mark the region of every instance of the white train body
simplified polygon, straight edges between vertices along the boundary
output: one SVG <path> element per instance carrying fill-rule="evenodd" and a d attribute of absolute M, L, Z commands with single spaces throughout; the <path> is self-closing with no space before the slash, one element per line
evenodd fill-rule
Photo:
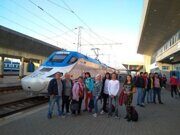
<path fill-rule="evenodd" d="M 77 52 L 65 51 L 57 51 L 59 52 L 55 52 L 51 55 L 48 58 L 36 71 L 29 75 L 23 78 L 21 81 L 22 86 L 25 91 L 40 93 L 46 93 L 49 82 L 54 76 L 54 75 L 56 72 L 60 72 L 64 74 L 63 75 L 68 72 L 69 73 L 71 74 L 71 78 L 74 79 L 76 79 L 85 72 L 90 72 L 93 78 L 96 74 L 100 74 L 104 75 L 107 72 L 112 72 L 116 71 L 114 69 L 109 67 L 104 64 L 103 64 L 97 60 L 91 58 Z"/>

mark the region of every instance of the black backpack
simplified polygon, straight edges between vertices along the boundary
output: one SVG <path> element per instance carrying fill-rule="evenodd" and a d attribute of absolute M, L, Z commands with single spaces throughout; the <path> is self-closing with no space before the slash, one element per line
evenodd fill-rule
<path fill-rule="evenodd" d="M 134 107 L 132 105 L 130 108 L 131 113 L 130 111 L 131 116 L 131 120 L 134 121 L 138 121 L 138 114 Z"/>

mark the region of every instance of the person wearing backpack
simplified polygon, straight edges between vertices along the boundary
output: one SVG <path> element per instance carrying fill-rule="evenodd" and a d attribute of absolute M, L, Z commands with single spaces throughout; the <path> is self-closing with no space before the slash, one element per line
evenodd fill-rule
<path fill-rule="evenodd" d="M 109 98 L 109 106 L 108 117 L 112 116 L 113 114 L 113 105 L 115 109 L 115 117 L 118 118 L 119 118 L 118 111 L 118 95 L 117 97 L 120 87 L 120 83 L 117 79 L 117 77 L 116 73 L 112 73 L 111 77 L 111 81 L 110 79 L 108 86 Z M 113 104 L 113 100 L 115 104 L 114 106 Z"/>
<path fill-rule="evenodd" d="M 135 93 L 135 86 L 133 82 L 132 76 L 131 75 L 127 75 L 125 82 L 123 86 L 124 97 L 125 95 L 126 97 L 124 103 L 126 107 L 126 114 L 127 112 L 125 119 L 127 119 L 128 122 L 132 120 L 132 114 L 131 116 L 132 111 L 131 113 L 131 108 L 133 97 L 133 93 Z"/>
<path fill-rule="evenodd" d="M 73 85 L 72 94 L 72 96 L 71 108 L 74 108 L 70 110 L 72 110 L 72 114 L 74 114 L 75 116 L 76 112 L 79 116 L 81 113 L 81 109 L 82 103 L 84 96 L 84 90 L 83 77 L 79 76 L 81 77 L 78 77 L 78 81 Z M 73 105 L 76 107 L 72 107 Z"/>
<path fill-rule="evenodd" d="M 93 97 L 92 93 L 94 89 L 94 81 L 91 77 L 90 73 L 88 72 L 86 72 L 85 75 L 85 86 L 86 92 L 85 103 L 85 107 L 84 112 L 87 111 L 91 112 L 92 110 L 93 109 L 88 107 L 88 106 L 91 99 L 92 101 Z"/>
<path fill-rule="evenodd" d="M 55 103 L 57 105 L 58 115 L 59 116 L 61 116 L 62 115 L 61 106 L 62 97 L 63 85 L 61 78 L 62 77 L 62 73 L 58 72 L 56 73 L 55 74 L 55 78 L 52 79 L 49 83 L 48 87 L 49 103 L 48 115 L 48 119 L 51 119 L 52 117 L 52 115 Z"/>
<path fill-rule="evenodd" d="M 94 105 L 95 113 L 92 115 L 95 117 L 97 117 L 98 109 L 98 101 L 100 97 L 102 86 L 101 75 L 99 74 L 97 74 L 95 78 L 96 81 L 94 85 L 93 95 Z"/>

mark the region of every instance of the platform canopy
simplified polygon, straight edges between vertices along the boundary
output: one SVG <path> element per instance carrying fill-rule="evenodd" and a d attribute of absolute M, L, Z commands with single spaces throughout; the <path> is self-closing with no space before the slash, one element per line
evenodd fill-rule
<path fill-rule="evenodd" d="M 36 54 L 41 56 L 45 56 L 45 57 L 49 56 L 52 52 L 57 51 L 62 49 L 60 48 L 42 41 L 31 37 L 13 30 L 10 29 L 0 25 L 0 49 L 4 49 L 24 52 L 32 54 Z"/>
<path fill-rule="evenodd" d="M 160 47 L 164 45 L 164 43 L 172 37 L 180 28 L 180 0 L 144 0 L 144 6 L 142 20 L 141 24 L 140 39 L 139 43 L 138 50 L 137 52 L 141 54 L 151 55 L 157 51 Z"/>

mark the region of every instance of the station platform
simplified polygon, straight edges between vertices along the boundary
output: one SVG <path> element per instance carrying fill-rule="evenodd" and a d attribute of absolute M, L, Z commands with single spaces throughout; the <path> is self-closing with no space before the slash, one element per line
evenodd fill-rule
<path fill-rule="evenodd" d="M 136 107 L 139 114 L 139 122 L 128 122 L 123 118 L 125 115 L 125 106 L 118 108 L 120 109 L 121 119 L 109 118 L 105 115 L 100 115 L 96 118 L 93 117 L 92 114 L 84 113 L 80 116 L 75 117 L 69 116 L 65 118 L 60 118 L 55 116 L 50 120 L 46 118 L 47 110 L 47 104 L 37 108 L 37 107 L 27 112 L 18 114 L 14 116 L 9 119 L 0 120 L 0 134 L 3 135 L 25 135 L 23 134 L 30 135 L 61 135 L 59 134 L 68 135 L 120 135 L 118 134 L 127 135 L 157 135 L 161 134 L 166 135 L 179 135 L 180 131 L 180 97 L 174 98 L 170 98 L 170 92 L 162 89 L 162 100 L 164 103 L 163 105 L 159 104 L 147 104 L 145 108 Z M 135 97 L 133 102 L 135 104 Z"/>
<path fill-rule="evenodd" d="M 0 78 L 0 88 L 12 87 L 17 86 L 21 86 L 21 84 L 20 80 L 18 76 L 5 76 L 2 78 Z"/>

